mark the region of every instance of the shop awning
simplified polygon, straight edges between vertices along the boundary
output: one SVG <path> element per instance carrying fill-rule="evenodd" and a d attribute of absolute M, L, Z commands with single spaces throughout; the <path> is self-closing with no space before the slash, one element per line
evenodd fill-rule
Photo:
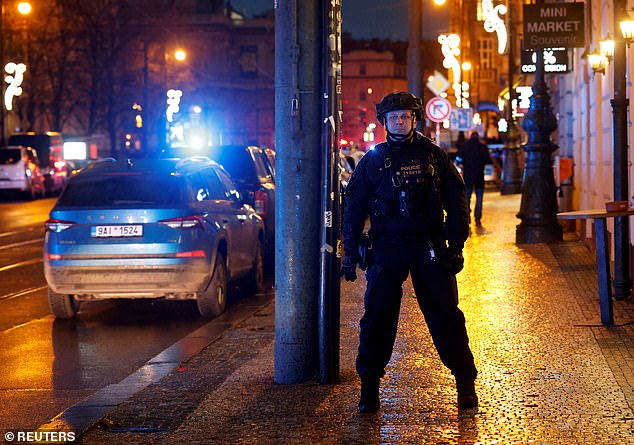
<path fill-rule="evenodd" d="M 478 112 L 487 111 L 492 111 L 498 113 L 500 111 L 498 107 L 497 103 L 490 101 L 481 101 L 476 104 L 476 109 Z"/>

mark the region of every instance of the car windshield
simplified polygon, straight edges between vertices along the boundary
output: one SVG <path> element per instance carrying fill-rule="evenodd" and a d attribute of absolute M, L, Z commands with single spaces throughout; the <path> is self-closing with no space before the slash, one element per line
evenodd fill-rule
<path fill-rule="evenodd" d="M 175 176 L 151 176 L 146 172 L 142 174 L 106 174 L 82 176 L 77 176 L 72 179 L 58 201 L 58 206 L 67 207 L 91 207 L 95 208 L 114 207 L 164 206 L 178 204 L 185 200 L 186 191 L 181 177 Z"/>
<path fill-rule="evenodd" d="M 21 151 L 18 149 L 2 149 L 0 152 L 0 164 L 4 165 L 8 165 L 17 163 L 21 158 Z"/>

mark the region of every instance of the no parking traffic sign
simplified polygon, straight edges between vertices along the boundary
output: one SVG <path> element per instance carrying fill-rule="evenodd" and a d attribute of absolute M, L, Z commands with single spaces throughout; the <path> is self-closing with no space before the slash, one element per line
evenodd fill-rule
<path fill-rule="evenodd" d="M 426 107 L 426 114 L 429 119 L 434 122 L 438 123 L 448 119 L 451 111 L 451 106 L 449 102 L 445 99 L 440 97 L 434 97 L 427 102 Z"/>

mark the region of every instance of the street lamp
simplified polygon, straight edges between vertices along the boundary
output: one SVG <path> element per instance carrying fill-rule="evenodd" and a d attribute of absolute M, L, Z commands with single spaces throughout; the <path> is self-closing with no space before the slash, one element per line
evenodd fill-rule
<path fill-rule="evenodd" d="M 502 170 L 500 190 L 500 195 L 516 194 L 521 192 L 522 181 L 521 176 L 519 144 L 520 136 L 517 126 L 513 110 L 513 103 L 516 98 L 514 83 L 515 63 L 515 51 L 516 47 L 515 24 L 513 14 L 514 8 L 510 0 L 509 5 L 505 12 L 507 12 L 508 26 L 508 92 L 509 96 L 507 106 L 507 130 L 504 134 L 504 140 Z M 500 24 L 497 28 L 501 28 Z"/>
<path fill-rule="evenodd" d="M 634 38 L 634 20 L 628 18 L 620 22 L 620 27 L 623 37 L 628 48 L 631 42 Z"/>
<path fill-rule="evenodd" d="M 407 77 L 408 89 L 411 93 L 424 100 L 422 61 L 422 33 L 423 11 L 423 0 L 409 0 L 409 34 L 407 54 Z M 436 5 L 441 6 L 445 4 L 446 0 L 433 0 Z M 417 125 L 424 126 L 422 122 Z"/>
<path fill-rule="evenodd" d="M 158 141 L 158 148 L 167 148 L 167 142 L 169 134 L 169 124 L 167 116 L 167 108 L 170 107 L 170 115 L 177 110 L 176 96 L 171 92 L 169 97 L 167 92 L 172 88 L 168 84 L 168 60 L 172 58 L 180 63 L 188 57 L 186 51 L 180 47 L 170 54 L 165 47 L 161 47 L 159 56 L 156 50 L 151 50 L 151 46 L 147 40 L 143 38 L 142 42 L 143 68 L 143 97 L 141 107 L 137 103 L 133 107 L 137 112 L 137 128 L 141 128 L 142 149 L 145 157 L 152 156 L 149 150 L 151 146 L 149 128 L 153 128 L 157 139 L 163 139 Z M 154 79 L 155 84 L 160 84 L 160 100 L 158 95 L 150 99 L 150 62 L 162 67 L 162 79 Z M 159 115 L 155 114 L 157 110 L 162 110 Z M 154 56 L 150 61 L 150 55 Z M 167 103 L 168 99 L 171 103 Z"/>
<path fill-rule="evenodd" d="M 28 2 L 24 1 L 18 3 L 16 8 L 19 14 L 23 16 L 22 26 L 24 42 L 23 44 L 24 50 L 24 64 L 30 71 L 32 68 L 29 61 L 30 53 L 30 42 L 28 25 L 26 21 L 26 16 L 30 15 L 32 11 L 32 5 Z M 19 121 L 21 131 L 28 130 L 32 127 L 34 119 L 34 93 L 31 87 L 26 96 L 26 103 L 22 102 L 23 108 L 21 115 L 21 119 L 26 118 L 26 124 L 21 120 Z M 32 87 L 32 82 L 30 86 Z"/>
<path fill-rule="evenodd" d="M 599 42 L 600 53 L 610 62 L 613 60 L 614 54 L 614 45 L 615 45 L 614 41 L 608 33 L 605 39 Z"/>
<path fill-rule="evenodd" d="M 183 62 L 186 58 L 186 51 L 180 48 L 176 50 L 175 49 L 174 56 L 175 60 Z"/>
<path fill-rule="evenodd" d="M 587 59 L 590 66 L 594 74 L 598 73 L 605 74 L 606 69 L 608 62 L 608 58 L 602 54 L 598 53 L 592 53 L 587 55 Z"/>
<path fill-rule="evenodd" d="M 183 93 L 181 89 L 173 88 L 168 84 L 168 67 L 169 53 L 164 50 L 164 80 L 163 78 L 164 103 L 166 106 L 163 116 L 165 124 L 165 133 L 164 138 L 165 150 L 170 149 L 170 140 L 174 115 L 180 111 L 180 104 Z M 181 48 L 177 48 L 172 54 L 172 56 L 176 61 L 180 63 L 184 62 L 187 56 L 185 50 Z"/>
<path fill-rule="evenodd" d="M 627 85 L 626 70 L 626 39 L 631 38 L 631 28 L 627 22 L 626 6 L 627 0 L 614 0 L 614 24 L 620 23 L 622 34 L 615 33 L 614 48 L 614 98 L 610 101 L 613 109 L 613 155 L 614 201 L 629 201 L 628 168 L 628 131 L 627 127 L 629 102 L 626 92 Z M 625 298 L 630 295 L 632 283 L 630 277 L 629 240 L 629 226 L 627 217 L 616 217 L 614 223 L 614 241 L 615 263 L 613 284 L 615 298 Z"/>
<path fill-rule="evenodd" d="M 5 80 L 4 76 L 5 72 L 5 50 L 4 43 L 6 39 L 6 33 L 4 17 L 5 9 L 5 4 L 4 0 L 0 0 L 0 70 L 2 70 L 2 79 L 0 79 L 0 97 L 5 98 Z M 4 144 L 6 140 L 7 136 L 6 110 L 4 106 L 0 111 L 0 143 Z M 17 4 L 17 11 L 23 15 L 27 15 L 31 12 L 32 8 L 29 2 L 21 2 Z M 16 79 L 16 75 L 11 78 Z M 18 74 L 14 72 L 13 74 Z"/>
<path fill-rule="evenodd" d="M 23 15 L 28 15 L 32 11 L 32 7 L 30 3 L 28 2 L 22 2 L 18 3 L 17 8 L 18 12 Z"/>

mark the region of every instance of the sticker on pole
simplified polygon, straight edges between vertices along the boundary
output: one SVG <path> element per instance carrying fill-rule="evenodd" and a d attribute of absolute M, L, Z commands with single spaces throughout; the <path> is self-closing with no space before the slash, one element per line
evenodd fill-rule
<path fill-rule="evenodd" d="M 446 99 L 439 97 L 434 97 L 427 102 L 426 107 L 426 114 L 429 119 L 434 122 L 438 123 L 448 119 L 451 111 L 451 107 L 450 103 Z"/>

